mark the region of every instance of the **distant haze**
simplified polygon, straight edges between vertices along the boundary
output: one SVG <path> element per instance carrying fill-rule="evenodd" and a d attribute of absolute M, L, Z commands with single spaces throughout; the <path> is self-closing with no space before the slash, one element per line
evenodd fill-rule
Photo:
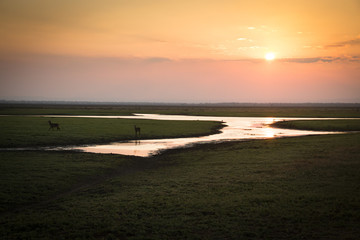
<path fill-rule="evenodd" d="M 235 1 L 230 0 L 216 1 L 111 1 L 77 1 L 5 0 L 0 2 L 0 100 L 33 100 L 76 101 L 213 103 L 218 102 L 329 102 L 360 102 L 360 4 L 357 0 L 337 1 L 326 0 L 310 1 Z M 267 53 L 275 55 L 275 60 L 264 60 Z"/>

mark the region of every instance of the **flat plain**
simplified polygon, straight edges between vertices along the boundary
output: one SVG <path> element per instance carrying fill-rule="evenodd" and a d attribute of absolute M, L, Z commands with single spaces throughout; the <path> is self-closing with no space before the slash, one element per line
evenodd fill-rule
<path fill-rule="evenodd" d="M 0 205 L 0 239 L 358 239 L 360 218 L 360 135 L 357 131 L 345 134 L 312 136 L 199 145 L 192 148 L 172 150 L 150 158 L 70 152 L 20 151 L 0 151 L 0 182 L 1 186 Z M 112 135 L 111 127 L 132 129 L 133 122 L 109 121 L 69 118 L 61 131 L 48 131 L 47 119 L 23 116 L 27 114 L 41 114 L 124 115 L 134 113 L 161 113 L 228 116 L 254 116 L 359 117 L 358 108 L 218 108 L 141 107 L 45 107 L 41 106 L 25 107 L 1 107 L 0 114 L 17 114 L 2 119 L 3 131 L 8 137 L 1 140 L 2 146 L 37 146 L 60 144 L 66 141 L 85 142 L 96 136 L 105 141 L 115 138 L 131 139 L 131 130 L 115 130 L 116 134 Z M 286 123 L 288 127 L 318 130 L 359 131 L 360 120 L 338 120 L 330 123 L 326 121 L 310 121 Z M 196 122 L 180 123 L 176 126 L 169 124 L 172 136 L 197 135 L 207 134 L 219 127 L 215 122 L 205 122 L 200 132 L 193 132 L 200 127 Z M 140 123 L 156 130 L 147 137 L 154 137 L 162 127 L 166 127 L 166 120 Z M 22 127 L 26 129 L 35 124 L 41 126 L 28 129 L 31 134 L 23 134 Z M 48 140 L 38 131 L 51 136 Z M 12 144 L 8 143 L 7 138 L 13 138 Z M 12 128 L 16 130 L 7 133 Z"/>

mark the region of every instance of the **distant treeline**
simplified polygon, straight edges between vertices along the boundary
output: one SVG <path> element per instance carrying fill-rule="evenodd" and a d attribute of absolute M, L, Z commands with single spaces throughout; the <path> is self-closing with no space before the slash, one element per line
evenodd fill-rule
<path fill-rule="evenodd" d="M 0 100 L 0 105 L 5 106 L 35 106 L 41 105 L 62 106 L 170 106 L 205 107 L 360 107 L 360 103 L 239 103 L 235 102 L 213 103 L 177 103 L 155 102 L 102 102 L 80 101 L 16 101 Z"/>

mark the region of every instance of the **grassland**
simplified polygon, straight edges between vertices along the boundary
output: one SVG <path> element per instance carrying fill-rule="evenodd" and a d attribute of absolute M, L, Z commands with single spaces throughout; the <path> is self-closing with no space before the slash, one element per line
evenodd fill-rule
<path fill-rule="evenodd" d="M 0 115 L 86 115 L 130 115 L 134 113 L 146 113 L 169 114 L 194 115 L 205 116 L 223 116 L 246 117 L 341 117 L 351 117 L 360 118 L 360 107 L 304 107 L 300 106 L 296 107 L 280 107 L 276 106 L 260 107 L 226 107 L 204 106 L 167 106 L 163 105 L 155 106 L 129 105 L 105 105 L 101 106 L 95 105 L 38 105 L 10 105 L 4 104 L 0 106 Z"/>
<path fill-rule="evenodd" d="M 76 153 L 10 152 L 1 152 L 1 179 L 2 188 L 0 232 L 2 239 L 76 239 L 296 239 L 357 239 L 359 235 L 360 203 L 359 185 L 360 177 L 360 134 L 350 134 L 346 135 L 305 137 L 210 145 L 205 145 L 190 149 L 173 151 L 148 159 L 134 158 L 119 156 Z"/>
<path fill-rule="evenodd" d="M 128 119 L 106 119 L 84 118 L 55 118 L 23 116 L 2 116 L 0 119 L 1 132 L 0 139 L 0 147 L 4 148 L 9 147 L 55 146 L 111 142 L 118 141 L 130 140 L 135 138 L 134 129 L 134 125 L 141 127 L 141 139 L 183 137 L 207 135 L 217 132 L 222 126 L 220 123 L 207 121 L 162 121 L 150 120 Z M 61 130 L 49 130 L 48 120 L 59 123 Z"/>
<path fill-rule="evenodd" d="M 347 120 L 341 119 L 343 120 L 306 120 L 286 121 L 282 121 L 272 124 L 273 127 L 292 129 L 306 130 L 321 131 L 360 131 L 360 119 L 345 119 Z"/>
<path fill-rule="evenodd" d="M 0 239 L 7 239 L 355 239 L 359 237 L 360 211 L 360 133 L 300 137 L 200 145 L 189 149 L 170 150 L 161 155 L 149 158 L 129 157 L 118 155 L 104 155 L 70 152 L 17 151 L 13 152 L 0 151 Z M 347 121 L 337 123 L 337 129 L 349 125 Z M 327 121 L 307 124 L 316 126 L 327 125 Z M 92 128 L 100 127 L 104 122 L 93 122 Z M 346 128 L 352 130 L 357 127 L 356 123 Z M 56 135 L 61 131 L 48 131 L 44 130 Z M 290 109 L 288 114 L 294 113 L 295 109 Z M 13 136 L 21 133 L 15 130 Z"/>

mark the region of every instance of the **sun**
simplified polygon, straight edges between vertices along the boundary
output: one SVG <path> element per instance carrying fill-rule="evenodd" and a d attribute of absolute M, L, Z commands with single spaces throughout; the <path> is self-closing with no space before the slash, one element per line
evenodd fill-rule
<path fill-rule="evenodd" d="M 275 59 L 275 53 L 271 52 L 267 52 L 269 53 L 266 53 L 265 58 L 266 60 L 270 61 Z"/>

